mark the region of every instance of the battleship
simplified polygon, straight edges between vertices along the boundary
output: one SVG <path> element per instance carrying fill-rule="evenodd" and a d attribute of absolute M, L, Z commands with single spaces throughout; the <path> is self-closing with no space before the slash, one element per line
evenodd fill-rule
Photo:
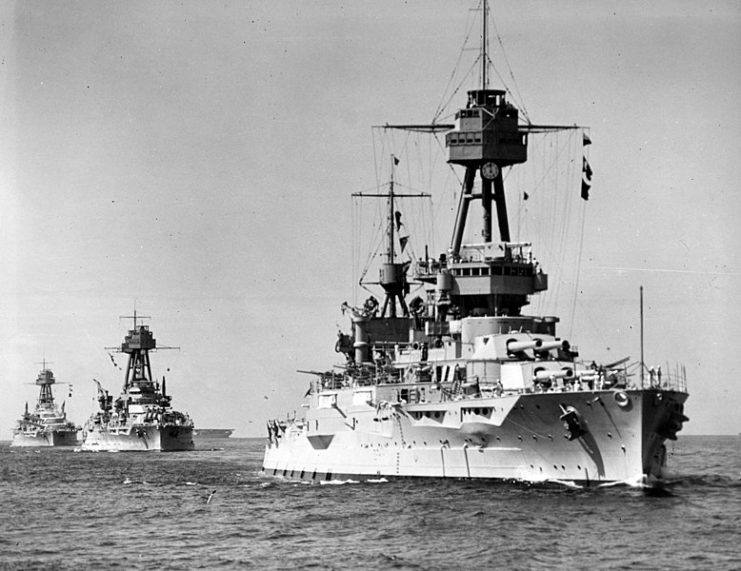
<path fill-rule="evenodd" d="M 78 433 L 82 428 L 67 420 L 64 401 L 61 407 L 57 407 L 53 397 L 52 386 L 56 381 L 53 372 L 46 367 L 46 361 L 43 366 L 36 380 L 35 384 L 40 386 L 39 398 L 33 412 L 29 412 L 28 403 L 26 403 L 25 410 L 15 429 L 11 446 L 16 447 L 44 447 L 75 446 L 79 444 Z"/>
<path fill-rule="evenodd" d="M 209 429 L 199 429 L 195 430 L 194 435 L 195 436 L 203 438 L 229 438 L 233 433 L 235 429 L 222 429 L 213 428 Z"/>
<path fill-rule="evenodd" d="M 558 335 L 559 316 L 524 314 L 532 296 L 548 290 L 548 276 L 534 257 L 533 243 L 511 240 L 503 172 L 527 161 L 530 135 L 575 127 L 536 125 L 520 119 L 520 110 L 508 100 L 507 90 L 489 88 L 487 77 L 487 5 L 484 1 L 481 49 L 481 85 L 467 94 L 466 105 L 455 114 L 455 124 L 409 125 L 398 127 L 444 133 L 448 164 L 463 171 L 460 198 L 449 248 L 437 257 L 426 255 L 410 262 L 400 258 L 399 228 L 393 172 L 385 194 L 385 251 L 378 278 L 383 304 L 372 295 L 362 306 L 341 305 L 350 318 L 350 332 L 338 332 L 335 349 L 345 360 L 326 371 L 309 371 L 310 386 L 304 397 L 304 414 L 267 421 L 268 438 L 262 465 L 264 475 L 313 481 L 390 479 L 408 477 L 477 479 L 529 482 L 564 482 L 593 486 L 624 482 L 648 486 L 666 477 L 666 440 L 675 440 L 685 421 L 686 373 L 682 366 L 671 371 L 649 370 L 640 360 L 640 375 L 629 372 L 628 358 L 608 363 L 582 358 L 574 341 Z M 482 214 L 480 239 L 464 242 L 471 204 L 475 203 Z M 585 159 L 580 194 L 586 200 L 591 182 L 591 169 Z M 423 294 L 408 299 L 412 284 L 421 284 Z"/>
<path fill-rule="evenodd" d="M 161 385 L 152 375 L 149 352 L 157 349 L 156 341 L 148 326 L 137 323 L 137 316 L 135 311 L 133 318 L 135 326 L 130 330 L 117 350 L 128 355 L 124 384 L 120 396 L 113 402 L 113 396 L 96 380 L 99 408 L 87 421 L 83 429 L 82 450 L 93 451 L 181 451 L 194 449 L 193 435 L 194 424 L 187 414 L 174 410 L 171 405 L 172 397 L 166 393 L 166 379 L 163 375 Z"/>

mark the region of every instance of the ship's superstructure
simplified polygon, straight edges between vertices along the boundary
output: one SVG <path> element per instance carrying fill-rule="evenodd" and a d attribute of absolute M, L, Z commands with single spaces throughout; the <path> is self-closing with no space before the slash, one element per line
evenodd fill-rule
<path fill-rule="evenodd" d="M 655 372 L 644 382 L 628 375 L 624 360 L 603 365 L 581 359 L 575 345 L 557 334 L 558 317 L 523 314 L 531 296 L 548 289 L 548 279 L 533 256 L 531 242 L 511 242 L 502 170 L 526 161 L 529 133 L 561 128 L 523 124 L 504 90 L 489 89 L 485 78 L 482 88 L 468 92 L 467 105 L 456 114 L 456 125 L 445 127 L 449 163 L 464 168 L 460 200 L 449 250 L 437 258 L 423 257 L 410 268 L 415 282 L 424 284 L 424 295 L 405 301 L 408 266 L 393 258 L 393 245 L 379 276 L 387 297 L 382 312 L 374 298 L 357 308 L 344 305 L 351 315 L 352 332 L 340 335 L 336 347 L 346 360 L 337 370 L 314 373 L 305 400 L 305 418 L 269 421 L 263 468 L 266 474 L 313 480 L 340 478 L 437 477 L 508 479 L 529 481 L 566 480 L 590 484 L 660 478 L 665 462 L 665 439 L 675 439 L 685 420 L 686 381 L 683 368 L 672 374 Z M 471 203 L 477 199 L 483 216 L 480 242 L 463 243 Z M 388 193 L 390 233 L 393 229 L 393 184 Z M 493 215 L 497 216 L 498 240 L 493 231 Z"/>
<path fill-rule="evenodd" d="M 35 384 L 39 386 L 39 396 L 33 412 L 29 412 L 28 403 L 26 403 L 25 410 L 14 431 L 11 446 L 16 447 L 41 447 L 74 446 L 78 444 L 78 433 L 82 428 L 67 420 L 64 401 L 61 407 L 57 406 L 54 400 L 52 386 L 56 381 L 53 372 L 44 364 L 38 375 Z"/>
<path fill-rule="evenodd" d="M 167 451 L 192 450 L 194 446 L 193 439 L 194 424 L 187 414 L 174 410 L 171 405 L 172 397 L 166 393 L 166 380 L 164 376 L 161 383 L 155 380 L 152 374 L 150 362 L 150 351 L 156 350 L 156 341 L 148 326 L 137 323 L 136 312 L 133 317 L 134 326 L 125 337 L 118 351 L 128 355 L 124 384 L 120 395 L 115 401 L 97 380 L 99 409 L 87 421 L 83 430 L 83 450 L 146 451 L 150 450 Z"/>

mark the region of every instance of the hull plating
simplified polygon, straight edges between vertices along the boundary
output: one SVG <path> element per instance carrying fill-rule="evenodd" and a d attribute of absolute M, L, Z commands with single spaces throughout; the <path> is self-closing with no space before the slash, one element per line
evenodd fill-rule
<path fill-rule="evenodd" d="M 679 391 L 629 390 L 619 392 L 628 396 L 627 402 L 615 391 L 544 393 L 438 403 L 434 405 L 409 405 L 384 412 L 370 406 L 344 411 L 302 423 L 289 424 L 284 433 L 270 442 L 266 449 L 263 467 L 266 474 L 324 481 L 339 476 L 372 478 L 395 477 L 475 478 L 532 481 L 559 480 L 598 483 L 637 480 L 645 476 L 660 477 L 664 461 L 664 443 L 687 395 Z M 583 433 L 578 435 L 561 420 L 569 406 L 576 412 Z"/>
<path fill-rule="evenodd" d="M 11 443 L 11 447 L 53 447 L 76 446 L 79 444 L 77 431 L 52 431 L 39 432 L 34 434 L 20 433 L 16 433 Z"/>
<path fill-rule="evenodd" d="M 89 451 L 185 451 L 194 449 L 193 436 L 193 431 L 191 427 L 175 426 L 140 425 L 116 429 L 109 429 L 105 427 L 95 427 L 84 435 L 82 449 Z"/>

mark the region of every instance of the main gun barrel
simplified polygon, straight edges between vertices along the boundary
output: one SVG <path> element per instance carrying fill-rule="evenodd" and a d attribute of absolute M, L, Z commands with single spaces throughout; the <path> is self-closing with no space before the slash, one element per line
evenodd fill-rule
<path fill-rule="evenodd" d="M 527 350 L 534 349 L 539 350 L 543 343 L 542 339 L 534 339 L 527 341 L 509 341 L 506 346 L 509 353 L 514 353 L 521 352 Z"/>
<path fill-rule="evenodd" d="M 534 381 L 544 381 L 555 378 L 572 378 L 574 374 L 573 370 L 569 368 L 559 370 L 551 369 L 538 370 L 534 376 Z"/>
<path fill-rule="evenodd" d="M 544 352 L 549 351 L 553 349 L 560 349 L 566 351 L 570 350 L 570 343 L 565 340 L 555 340 L 551 341 L 543 341 L 540 346 L 535 349 L 539 352 Z"/>

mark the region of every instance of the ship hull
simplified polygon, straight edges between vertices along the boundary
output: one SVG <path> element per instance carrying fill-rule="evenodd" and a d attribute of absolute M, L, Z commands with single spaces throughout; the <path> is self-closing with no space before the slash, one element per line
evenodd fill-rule
<path fill-rule="evenodd" d="M 136 425 L 128 427 L 115 429 L 97 426 L 85 433 L 81 449 L 88 451 L 185 451 L 194 449 L 193 434 L 193 427 L 181 426 Z"/>
<path fill-rule="evenodd" d="M 289 425 L 279 438 L 273 438 L 266 448 L 263 469 L 269 475 L 315 480 L 417 477 L 512 480 L 533 482 L 566 481 L 587 484 L 640 481 L 661 477 L 665 459 L 664 440 L 676 437 L 676 423 L 681 424 L 681 408 L 688 395 L 677 391 L 642 390 L 608 391 L 528 394 L 399 407 L 385 412 L 369 406 L 365 409 L 338 411 L 320 419 L 309 419 L 306 423 Z M 579 430 L 565 422 L 562 415 L 573 410 Z"/>
<path fill-rule="evenodd" d="M 194 436 L 205 438 L 229 438 L 235 430 L 233 429 L 198 429 L 194 431 Z"/>
<path fill-rule="evenodd" d="M 16 433 L 10 445 L 12 447 L 67 447 L 79 445 L 77 431 L 58 430 L 38 432 L 34 434 Z"/>

